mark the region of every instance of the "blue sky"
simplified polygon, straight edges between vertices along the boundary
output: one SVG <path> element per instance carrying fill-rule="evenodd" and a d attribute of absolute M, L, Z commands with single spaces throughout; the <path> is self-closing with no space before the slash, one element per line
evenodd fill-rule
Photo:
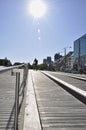
<path fill-rule="evenodd" d="M 50 56 L 53 58 L 55 53 L 61 52 L 65 52 L 63 48 L 71 46 L 73 47 L 73 42 L 80 37 L 86 33 L 86 0 L 44 0 L 47 6 L 47 11 L 45 15 L 41 18 L 38 20 L 34 19 L 30 14 L 28 10 L 29 6 L 31 0 L 0 0 L 0 58 L 4 58 L 6 57 L 12 61 L 12 63 L 19 61 L 20 62 L 28 62 L 32 63 L 35 58 L 37 58 L 42 63 L 42 59 L 48 57 L 46 56 Z M 40 28 L 40 34 L 36 31 Z M 38 40 L 39 34 L 41 39 L 42 40 Z M 67 48 L 67 51 L 72 50 Z"/>

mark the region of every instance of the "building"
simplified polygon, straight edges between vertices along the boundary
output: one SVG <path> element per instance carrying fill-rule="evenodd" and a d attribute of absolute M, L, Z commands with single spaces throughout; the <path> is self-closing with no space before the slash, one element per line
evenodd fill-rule
<path fill-rule="evenodd" d="M 51 57 L 49 57 L 51 56 L 47 57 L 47 64 L 49 64 L 50 66 L 51 62 Z"/>
<path fill-rule="evenodd" d="M 62 57 L 63 56 L 58 53 L 57 52 L 54 56 L 54 61 L 56 61 Z"/>
<path fill-rule="evenodd" d="M 43 59 L 43 64 L 47 64 L 47 59 Z"/>
<path fill-rule="evenodd" d="M 43 59 L 43 64 L 46 64 L 48 66 L 48 70 L 54 70 L 52 58 L 49 56 L 45 59 Z"/>
<path fill-rule="evenodd" d="M 74 64 L 75 68 L 77 71 L 81 71 L 86 72 L 86 34 L 84 35 L 78 39 L 74 41 Z"/>
<path fill-rule="evenodd" d="M 51 62 L 51 57 L 49 56 L 48 55 L 47 59 L 43 59 L 43 63 L 49 65 L 51 65 L 52 61 Z"/>
<path fill-rule="evenodd" d="M 12 65 L 11 61 L 6 58 L 4 59 L 0 59 L 0 66 L 11 66 Z"/>
<path fill-rule="evenodd" d="M 71 72 L 69 71 L 73 70 L 74 57 L 74 53 L 70 51 L 67 55 L 66 58 L 66 71 Z"/>
<path fill-rule="evenodd" d="M 55 64 L 55 70 L 60 71 L 65 71 L 70 72 L 73 68 L 73 60 L 74 56 L 73 58 L 73 52 L 69 51 L 71 52 L 68 52 L 68 54 L 65 54 L 67 55 L 60 58 L 58 58 L 60 59 L 56 61 Z"/>

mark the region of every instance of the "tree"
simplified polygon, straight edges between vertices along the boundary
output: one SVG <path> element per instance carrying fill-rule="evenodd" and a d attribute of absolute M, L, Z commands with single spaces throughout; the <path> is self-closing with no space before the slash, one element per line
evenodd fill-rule
<path fill-rule="evenodd" d="M 47 70 L 48 68 L 47 64 L 39 64 L 37 68 L 40 70 Z"/>
<path fill-rule="evenodd" d="M 36 65 L 37 67 L 38 63 L 38 61 L 35 57 L 33 64 L 34 65 Z"/>
<path fill-rule="evenodd" d="M 33 69 L 37 69 L 38 61 L 35 57 L 33 64 Z"/>

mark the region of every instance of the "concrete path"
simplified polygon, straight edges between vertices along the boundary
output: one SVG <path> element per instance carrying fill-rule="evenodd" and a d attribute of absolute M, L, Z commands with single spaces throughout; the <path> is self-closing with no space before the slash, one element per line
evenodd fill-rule
<path fill-rule="evenodd" d="M 41 128 L 39 116 L 37 107 L 35 95 L 34 90 L 34 85 L 33 81 L 32 77 L 33 79 L 32 75 L 32 71 L 29 71 L 27 85 L 26 100 L 25 114 L 24 121 L 24 129 L 22 130 L 41 130 Z"/>

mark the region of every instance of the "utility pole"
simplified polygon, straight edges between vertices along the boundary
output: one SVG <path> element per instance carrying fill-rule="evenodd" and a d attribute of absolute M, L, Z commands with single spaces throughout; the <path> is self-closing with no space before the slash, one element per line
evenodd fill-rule
<path fill-rule="evenodd" d="M 78 51 L 78 72 L 79 72 L 81 68 L 80 57 L 80 40 L 79 38 L 79 42 Z"/>

